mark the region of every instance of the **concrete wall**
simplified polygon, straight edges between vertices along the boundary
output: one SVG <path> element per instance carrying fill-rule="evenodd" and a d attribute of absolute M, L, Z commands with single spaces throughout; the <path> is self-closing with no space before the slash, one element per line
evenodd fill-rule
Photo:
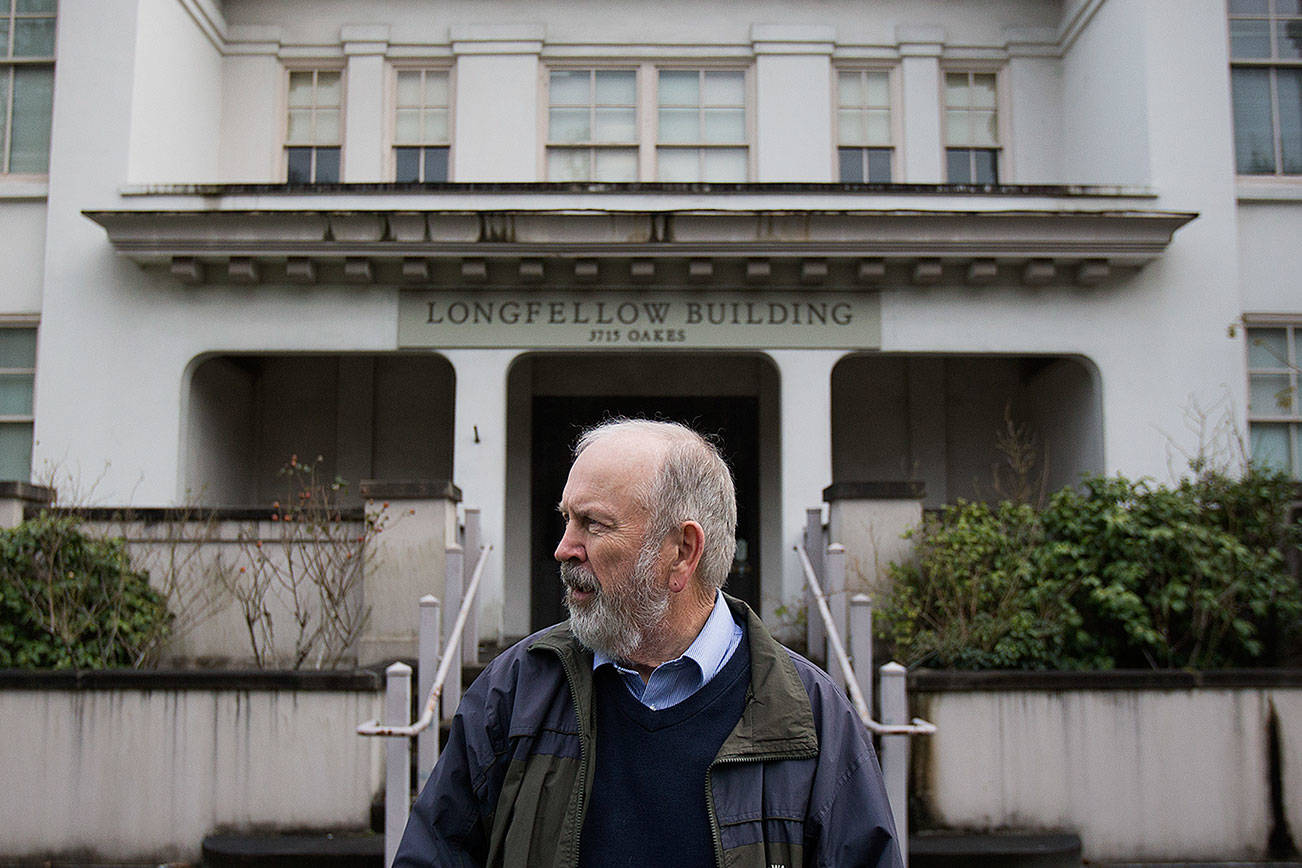
<path fill-rule="evenodd" d="M 1109 673 L 1055 674 L 1056 684 L 1028 689 L 994 683 L 1035 677 L 997 674 L 972 677 L 986 681 L 985 687 L 960 687 L 963 678 L 937 673 L 916 678 L 911 712 L 938 725 L 937 734 L 914 742 L 911 794 L 917 796 L 924 818 L 918 827 L 975 829 L 1062 829 L 1080 833 L 1086 860 L 1245 860 L 1265 857 L 1271 826 L 1267 724 L 1273 713 L 1280 730 L 1285 815 L 1296 839 L 1302 816 L 1302 689 L 1287 678 L 1274 678 L 1279 687 L 1232 688 L 1236 678 L 1227 672 L 1217 688 L 1083 688 L 1081 682 L 1126 679 Z M 932 678 L 952 681 L 945 685 L 926 686 Z M 1150 672 L 1148 681 L 1159 682 L 1166 676 Z"/>
<path fill-rule="evenodd" d="M 145 674 L 132 680 L 111 690 L 58 685 L 73 679 L 47 675 L 7 677 L 0 689 L 0 728 L 7 734 L 0 747 L 0 765 L 9 784 L 0 791 L 0 859 L 92 855 L 104 860 L 198 861 L 202 837 L 219 830 L 282 829 L 365 830 L 369 825 L 369 805 L 382 780 L 381 740 L 357 737 L 354 726 L 382 714 L 383 693 L 366 678 L 332 678 L 313 690 L 302 687 L 313 678 L 233 677 L 226 686 L 186 687 L 185 677 Z"/>
<path fill-rule="evenodd" d="M 1295 672 L 1273 673 L 1006 674 L 926 673 L 912 675 L 911 712 L 938 725 L 938 733 L 914 741 L 910 788 L 921 817 L 913 828 L 1064 829 L 1080 834 L 1086 860 L 1225 861 L 1264 858 L 1270 831 L 1268 721 L 1278 726 L 1284 818 L 1294 831 L 1302 826 L 1302 692 Z M 202 837 L 217 830 L 264 828 L 362 829 L 381 778 L 380 742 L 355 736 L 354 725 L 382 713 L 379 688 L 354 676 L 100 673 L 37 675 L 6 673 L 0 677 L 0 765 L 14 784 L 0 792 L 0 858 L 46 859 L 75 852 L 108 860 L 195 860 Z"/>
<path fill-rule="evenodd" d="M 164 666 L 249 667 L 295 667 L 299 646 L 308 640 L 323 616 L 321 588 L 348 596 L 335 613 L 353 618 L 360 628 L 350 645 L 336 638 L 315 642 L 301 664 L 303 668 L 362 665 L 415 656 L 419 598 L 428 593 L 445 600 L 444 551 L 456 539 L 457 515 L 455 503 L 443 496 L 400 497 L 400 492 L 381 490 L 381 495 L 367 504 L 372 530 L 356 511 L 335 523 L 318 518 L 303 524 L 270 519 L 266 510 L 233 515 L 199 507 L 112 518 L 91 514 L 89 532 L 124 540 L 134 566 L 149 573 L 151 584 L 164 594 L 175 618 L 172 634 L 155 661 Z M 298 617 L 307 618 L 307 634 L 298 629 Z M 251 622 L 245 611 L 266 613 Z"/>

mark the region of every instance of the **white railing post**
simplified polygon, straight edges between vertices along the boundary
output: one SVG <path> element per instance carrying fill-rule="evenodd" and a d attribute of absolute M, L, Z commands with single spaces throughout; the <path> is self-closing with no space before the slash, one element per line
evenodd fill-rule
<path fill-rule="evenodd" d="M 804 531 L 803 546 L 816 578 L 821 582 L 825 574 L 823 558 L 824 550 L 822 512 L 821 508 L 806 509 L 806 522 Z M 816 662 L 826 664 L 826 631 L 810 590 L 806 584 L 805 590 L 807 655 Z M 818 659 L 819 655 L 823 655 L 822 660 Z"/>
<path fill-rule="evenodd" d="M 902 859 L 906 867 L 908 863 L 908 805 L 907 800 L 909 735 L 882 735 L 881 740 L 881 763 L 883 776 L 895 823 Z M 908 723 L 906 668 L 894 661 L 882 666 L 880 671 L 882 719 L 886 725 Z"/>
<path fill-rule="evenodd" d="M 442 611 L 443 631 L 452 641 L 456 620 L 461 610 L 464 586 L 463 560 L 464 554 L 462 547 L 454 544 L 447 547 L 445 555 L 446 567 L 444 605 Z M 442 694 L 442 709 L 441 720 L 451 720 L 460 701 L 462 689 L 462 682 L 460 660 L 454 660 L 454 664 L 450 667 Z"/>
<path fill-rule="evenodd" d="M 427 701 L 435 680 L 441 643 L 440 616 L 440 601 L 432 595 L 425 595 L 419 600 L 420 612 L 418 635 L 418 696 L 421 702 Z M 439 730 L 436 725 L 421 731 L 417 737 L 417 790 L 422 790 L 438 758 L 439 742 Z"/>
<path fill-rule="evenodd" d="M 838 543 L 832 543 L 826 547 L 823 590 L 829 605 L 834 629 L 840 636 L 845 636 L 847 631 L 847 615 L 845 585 L 846 581 L 846 552 L 844 546 Z M 830 646 L 830 630 L 828 644 L 823 650 L 828 670 L 834 680 L 842 689 L 846 689 L 851 676 L 851 672 L 845 671 Z"/>
<path fill-rule="evenodd" d="M 411 801 L 410 780 L 410 765 L 411 747 L 409 738 L 391 738 L 386 745 L 385 822 L 385 866 L 392 865 L 406 823 Z M 386 668 L 385 718 L 389 725 L 398 726 L 406 725 L 411 715 L 411 667 L 396 661 Z"/>
<path fill-rule="evenodd" d="M 872 602 L 868 595 L 857 592 L 850 600 L 849 612 L 850 632 L 849 638 L 851 659 L 856 680 L 870 710 L 874 703 L 873 667 Z"/>
<path fill-rule="evenodd" d="M 463 567 L 463 587 L 467 586 L 480 557 L 480 510 L 468 508 L 464 510 Z M 464 629 L 462 640 L 462 662 L 468 664 L 476 664 L 478 660 L 479 636 L 479 594 L 472 601 L 471 613 Z"/>

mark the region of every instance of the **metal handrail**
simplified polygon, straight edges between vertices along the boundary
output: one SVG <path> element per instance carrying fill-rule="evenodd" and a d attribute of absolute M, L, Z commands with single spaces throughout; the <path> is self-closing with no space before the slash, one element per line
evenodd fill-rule
<path fill-rule="evenodd" d="M 805 576 L 827 631 L 827 638 L 842 672 L 849 674 L 846 686 L 856 711 L 867 728 L 876 735 L 932 735 L 938 730 L 935 725 L 915 716 L 910 724 L 883 724 L 873 719 L 856 677 L 836 624 L 807 554 L 803 546 L 796 544 L 795 549 L 799 556 Z"/>
<path fill-rule="evenodd" d="M 414 737 L 429 727 L 435 719 L 445 680 L 454 661 L 460 662 L 459 648 L 461 637 L 470 613 L 491 545 L 482 548 L 451 633 L 446 643 L 438 669 L 421 717 L 411 724 L 404 726 L 381 725 L 374 719 L 359 725 L 355 731 L 362 736 L 400 737 Z"/>

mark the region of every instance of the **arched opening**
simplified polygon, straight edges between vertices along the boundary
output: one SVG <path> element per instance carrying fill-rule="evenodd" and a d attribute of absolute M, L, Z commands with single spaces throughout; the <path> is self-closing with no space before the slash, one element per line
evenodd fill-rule
<path fill-rule="evenodd" d="M 843 358 L 832 374 L 833 482 L 922 480 L 926 487 L 925 507 L 936 507 L 956 499 L 999 500 L 1012 483 L 1006 453 L 1008 438 L 1012 435 L 1030 449 L 1031 463 L 1023 471 L 1036 490 L 1050 491 L 1078 481 L 1085 474 L 1103 472 L 1101 397 L 1096 373 L 1091 363 L 1078 357 L 864 354 Z"/>
<path fill-rule="evenodd" d="M 738 555 L 726 589 L 759 609 L 764 571 L 779 569 L 777 516 L 763 510 L 760 504 L 777 501 L 778 467 L 777 373 L 765 358 L 757 354 L 676 353 L 537 353 L 520 357 L 510 371 L 508 390 L 507 558 L 521 568 L 508 570 L 507 598 L 531 601 L 507 611 L 509 634 L 537 629 L 564 618 L 556 563 L 551 556 L 562 529 L 556 508 L 569 468 L 571 447 L 583 428 L 615 416 L 662 418 L 684 422 L 717 439 L 736 477 L 739 504 Z"/>
<path fill-rule="evenodd" d="M 304 462 L 317 461 L 321 478 L 344 480 L 340 503 L 353 506 L 361 502 L 361 479 L 450 479 L 452 470 L 453 418 L 455 378 L 451 364 L 434 354 L 228 355 L 209 357 L 196 364 L 190 381 L 186 481 L 189 497 L 200 504 L 228 506 L 266 505 L 284 494 L 280 471 L 293 456 Z"/>

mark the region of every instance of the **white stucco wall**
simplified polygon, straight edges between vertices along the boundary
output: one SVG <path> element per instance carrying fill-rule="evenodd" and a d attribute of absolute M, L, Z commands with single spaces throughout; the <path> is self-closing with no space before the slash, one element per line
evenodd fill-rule
<path fill-rule="evenodd" d="M 1149 100 L 1144 69 L 1146 46 L 1151 35 L 1142 24 L 1144 3 L 1106 2 L 1099 3 L 1084 2 L 1075 5 L 1096 9 L 1073 43 L 1066 47 L 1062 61 L 1062 180 L 1070 183 L 1143 184 L 1149 183 L 1148 130 L 1141 120 L 1147 115 Z"/>
<path fill-rule="evenodd" d="M 218 179 L 218 147 L 220 142 L 222 77 L 220 51 L 182 3 L 172 0 L 139 0 L 134 59 L 134 84 L 131 99 L 130 137 L 127 179 L 130 183 L 185 182 L 213 181 Z M 67 16 L 73 10 L 60 10 Z"/>

